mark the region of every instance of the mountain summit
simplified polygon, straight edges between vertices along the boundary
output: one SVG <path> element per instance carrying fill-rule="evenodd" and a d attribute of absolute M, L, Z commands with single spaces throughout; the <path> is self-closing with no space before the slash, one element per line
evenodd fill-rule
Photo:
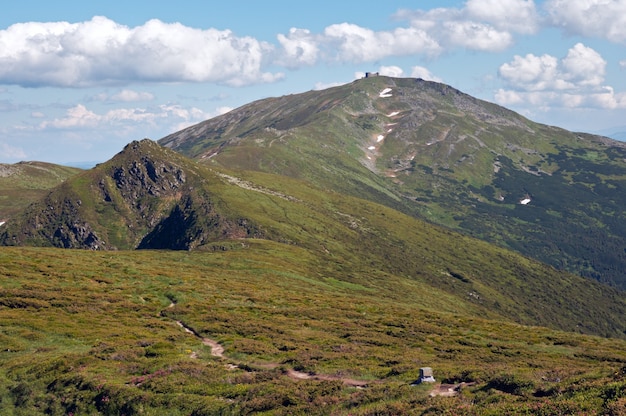
<path fill-rule="evenodd" d="M 626 204 L 626 144 L 605 137 L 573 132 L 533 122 L 507 109 L 472 97 L 444 84 L 415 79 L 372 77 L 325 90 L 260 100 L 160 139 L 159 143 L 208 165 L 268 172 L 307 180 L 321 187 L 379 202 L 399 210 L 515 250 L 557 267 L 625 288 L 626 279 L 621 271 L 626 269 L 626 216 L 622 207 Z"/>
<path fill-rule="evenodd" d="M 0 227 L 0 244 L 93 249 L 60 251 L 47 248 L 4 247 L 0 252 L 0 316 L 4 324 L 0 365 L 1 413 L 98 414 L 289 414 L 458 413 L 521 414 L 530 412 L 618 414 L 624 403 L 624 360 L 626 300 L 623 291 L 555 268 L 506 249 L 422 220 L 417 215 L 474 231 L 489 206 L 499 224 L 483 223 L 507 231 L 501 242 L 538 238 L 533 232 L 550 230 L 546 224 L 519 213 L 543 213 L 569 225 L 562 209 L 540 205 L 548 196 L 533 190 L 531 179 L 557 178 L 551 192 L 564 198 L 568 186 L 585 195 L 577 181 L 591 180 L 580 173 L 569 175 L 584 156 L 598 170 L 594 190 L 619 185 L 620 148 L 597 137 L 577 135 L 534 124 L 501 108 L 494 116 L 487 105 L 441 84 L 379 78 L 325 91 L 258 102 L 185 131 L 166 142 L 195 154 L 195 161 L 147 139 L 131 143 L 109 161 L 70 178 Z M 532 132 L 550 131 L 554 148 L 568 151 L 560 158 L 546 149 L 536 155 L 515 136 Z M 433 368 L 440 386 L 413 385 L 422 366 Z M 517 196 L 513 179 L 526 180 L 527 192 Z M 609 235 L 600 222 L 586 225 L 605 238 Z M 453 121 L 459 124 L 442 135 L 436 130 Z M 454 152 L 467 144 L 466 157 L 455 159 Z M 524 225 L 526 234 L 519 233 L 512 224 Z M 595 209 L 606 216 L 608 203 Z M 548 162 L 531 165 L 531 156 Z M 499 154 L 495 145 L 507 141 Z"/>

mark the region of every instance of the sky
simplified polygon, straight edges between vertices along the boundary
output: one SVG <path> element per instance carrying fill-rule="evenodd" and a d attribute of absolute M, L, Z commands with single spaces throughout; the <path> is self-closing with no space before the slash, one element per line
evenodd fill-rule
<path fill-rule="evenodd" d="M 625 138 L 626 128 L 626 0 L 530 0 L 296 1 L 290 0 L 188 1 L 166 2 L 135 0 L 49 1 L 21 0 L 0 13 L 0 163 L 35 160 L 86 167 L 109 159 L 130 142 L 144 138 L 156 139 L 259 99 L 332 87 L 358 79 L 367 71 L 389 76 L 421 78 L 444 83 L 476 97 L 510 108 L 533 120 L 573 130 Z"/>

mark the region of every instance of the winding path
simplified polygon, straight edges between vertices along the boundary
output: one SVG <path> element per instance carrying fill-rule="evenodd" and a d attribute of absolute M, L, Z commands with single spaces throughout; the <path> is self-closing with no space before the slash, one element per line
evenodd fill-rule
<path fill-rule="evenodd" d="M 344 385 L 353 387 L 362 388 L 367 387 L 370 383 L 366 381 L 353 379 L 351 378 L 331 375 L 319 374 L 315 374 L 298 371 L 294 369 L 287 369 L 284 373 L 284 375 L 294 380 L 306 380 L 341 381 Z M 249 370 L 249 366 L 242 367 L 239 363 L 232 364 L 233 360 L 224 355 L 224 347 L 216 341 L 209 338 L 203 337 L 195 330 L 179 320 L 176 320 L 177 325 L 181 327 L 185 332 L 201 340 L 202 344 L 211 348 L 211 356 L 223 359 L 227 358 L 231 363 L 224 364 L 230 370 L 238 368 Z M 278 363 L 266 363 L 256 366 L 265 369 L 274 369 L 282 366 Z M 190 358 L 198 358 L 198 354 L 193 350 L 190 355 Z M 167 308 L 172 308 L 176 305 L 173 301 Z M 165 311 L 161 311 L 160 316 L 166 317 Z"/>
<path fill-rule="evenodd" d="M 352 378 L 333 375 L 308 373 L 299 371 L 292 368 L 283 371 L 283 374 L 293 380 L 341 381 L 344 385 L 359 388 L 365 388 L 374 383 L 379 383 L 380 380 L 370 382 L 362 380 L 357 380 Z M 224 353 L 224 347 L 218 342 L 209 338 L 203 337 L 195 330 L 179 320 L 174 321 L 187 333 L 201 340 L 202 344 L 211 348 L 211 356 L 222 359 L 228 359 L 230 362 L 224 365 L 230 370 L 239 368 L 250 372 L 250 367 L 225 356 Z M 441 384 L 434 386 L 430 394 L 431 397 L 438 396 L 450 397 L 458 395 L 461 389 L 476 384 L 463 382 L 456 384 Z M 255 367 L 271 370 L 282 366 L 278 363 L 264 363 L 255 365 Z M 198 359 L 198 355 L 194 350 L 190 355 L 191 358 Z M 162 317 L 167 317 L 164 309 L 159 315 Z M 169 310 L 174 307 L 176 303 L 172 302 L 168 307 Z"/>

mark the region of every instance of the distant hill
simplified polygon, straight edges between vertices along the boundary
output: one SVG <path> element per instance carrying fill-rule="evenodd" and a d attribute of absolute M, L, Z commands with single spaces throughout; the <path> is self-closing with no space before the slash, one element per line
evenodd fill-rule
<path fill-rule="evenodd" d="M 626 212 L 626 143 L 600 136 L 574 132 L 533 122 L 507 109 L 472 97 L 446 85 L 422 80 L 373 77 L 329 89 L 260 100 L 165 137 L 159 143 L 210 166 L 261 171 L 303 179 L 320 187 L 378 202 L 398 210 L 514 250 L 552 265 L 608 284 L 626 288 Z"/>
<path fill-rule="evenodd" d="M 190 249 L 209 239 L 215 239 L 222 235 L 241 237 L 254 232 L 240 219 L 230 219 L 216 211 L 216 203 L 205 185 L 207 178 L 202 176 L 193 162 L 163 148 L 150 140 L 132 143 L 112 159 L 61 184 L 42 199 L 31 205 L 18 217 L 5 226 L 3 237 L 4 244 L 19 245 L 49 245 L 66 248 L 113 249 L 150 248 Z"/>
<path fill-rule="evenodd" d="M 24 209 L 28 204 L 40 198 L 50 189 L 58 185 L 68 178 L 80 172 L 80 169 L 59 165 L 41 162 L 20 162 L 15 164 L 0 164 L 0 221 L 6 221 L 12 216 Z"/>

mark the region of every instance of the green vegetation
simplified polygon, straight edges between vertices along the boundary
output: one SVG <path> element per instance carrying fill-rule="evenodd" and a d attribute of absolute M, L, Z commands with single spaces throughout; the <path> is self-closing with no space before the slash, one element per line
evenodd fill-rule
<path fill-rule="evenodd" d="M 438 301 L 454 305 L 464 301 L 463 311 L 471 308 L 479 316 L 508 319 L 519 323 L 606 336 L 626 337 L 626 302 L 621 292 L 554 269 L 491 245 L 429 224 L 382 205 L 332 192 L 325 192 L 299 180 L 256 172 L 231 172 L 210 170 L 147 140 L 132 144 L 110 161 L 67 181 L 0 230 L 0 241 L 7 245 L 55 246 L 64 248 L 115 249 L 198 249 L 219 250 L 230 247 L 232 239 L 260 238 L 305 249 L 315 254 L 314 269 L 349 284 L 375 284 L 381 292 L 389 280 L 395 278 L 415 280 L 447 295 L 438 297 Z"/>
<path fill-rule="evenodd" d="M 304 248 L 261 240 L 241 240 L 225 251 L 203 252 L 164 251 L 102 252 L 33 248 L 1 248 L 0 253 L 0 333 L 3 349 L 0 353 L 0 413 L 5 414 L 251 414 L 444 414 L 623 414 L 626 392 L 625 342 L 519 325 L 507 321 L 483 319 L 468 303 L 413 279 L 390 276 L 383 282 L 351 272 L 360 284 L 343 283 L 346 273 L 337 265 L 320 269 L 318 254 Z M 410 386 L 423 366 L 433 367 L 439 383 L 469 383 L 455 397 L 430 397 L 431 385 Z M 181 321 L 201 336 L 220 342 L 225 348 L 225 358 L 214 357 L 198 337 L 185 332 L 175 321 Z M 325 376 L 329 379 L 294 380 L 288 376 L 290 369 Z M 367 383 L 362 389 L 344 382 L 348 378 Z"/>
<path fill-rule="evenodd" d="M 12 415 L 142 414 L 146 415 L 281 414 L 389 415 L 394 414 L 551 414 L 626 415 L 626 298 L 623 291 L 525 257 L 502 246 L 551 260 L 560 249 L 560 266 L 615 284 L 612 274 L 593 275 L 600 270 L 616 270 L 622 259 L 613 255 L 624 237 L 619 192 L 626 175 L 622 148 L 534 124 L 499 107 L 483 103 L 440 84 L 380 77 L 335 89 L 257 102 L 162 142 L 206 162 L 201 164 L 148 140 L 131 143 L 110 161 L 68 179 L 0 227 L 0 374 L 0 413 Z M 368 149 L 396 111 L 412 115 L 400 118 L 379 149 Z M 413 385 L 421 367 L 433 367 L 438 383 Z M 403 99 L 375 99 L 392 81 Z M 533 144 L 539 130 L 550 133 L 555 140 Z M 447 229 L 415 218 L 421 215 L 445 224 Z M 468 233 L 499 242 L 500 247 L 472 237 Z M 530 205 L 517 204 L 518 197 L 533 199 Z M 485 119 L 497 127 L 485 129 Z"/>
<path fill-rule="evenodd" d="M 40 162 L 21 162 L 14 164 L 0 164 L 0 221 L 4 221 L 23 210 L 30 203 L 40 199 L 48 190 L 58 185 L 68 178 L 80 172 L 80 169 Z"/>
<path fill-rule="evenodd" d="M 419 80 L 372 77 L 334 88 L 258 101 L 161 139 L 160 143 L 210 166 L 268 172 L 305 180 L 319 187 L 366 199 L 514 250 L 556 267 L 625 289 L 626 241 L 624 207 L 626 200 L 626 145 L 601 137 L 571 132 L 533 122 L 497 105 L 478 100 L 446 85 Z M 391 88 L 391 97 L 380 98 L 379 93 L 386 88 Z M 530 205 L 521 206 L 518 201 L 531 197 Z M 385 139 L 378 143 L 379 134 Z"/>

